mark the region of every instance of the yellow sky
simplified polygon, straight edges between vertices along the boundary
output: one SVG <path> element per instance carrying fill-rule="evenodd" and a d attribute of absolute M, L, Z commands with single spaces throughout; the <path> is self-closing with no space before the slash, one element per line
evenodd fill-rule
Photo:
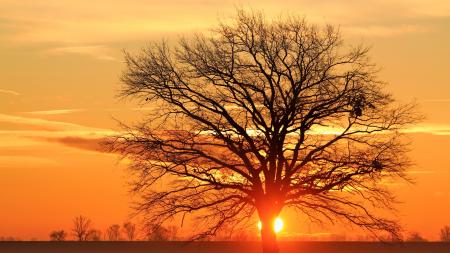
<path fill-rule="evenodd" d="M 446 0 L 410 0 L 328 1 L 309 0 L 297 1 L 231 1 L 227 0 L 215 1 L 202 0 L 192 1 L 172 0 L 156 1 L 133 0 L 123 1 L 71 1 L 49 0 L 34 1 L 0 0 L 0 184 L 2 189 L 0 193 L 0 237 L 10 235 L 26 239 L 35 238 L 46 239 L 50 230 L 60 228 L 69 229 L 72 217 L 82 214 L 90 217 L 100 230 L 113 223 L 121 223 L 127 218 L 129 199 L 126 192 L 124 166 L 117 164 L 117 158 L 97 151 L 94 140 L 118 128 L 114 117 L 127 122 L 139 119 L 145 112 L 129 101 L 120 101 L 114 97 L 119 86 L 118 77 L 123 67 L 121 49 L 135 50 L 150 41 L 158 41 L 163 38 L 176 39 L 178 35 L 185 35 L 204 30 L 233 14 L 237 5 L 265 11 L 270 18 L 284 13 L 303 15 L 310 21 L 319 24 L 328 23 L 339 25 L 346 41 L 351 44 L 363 43 L 371 46 L 371 59 L 381 67 L 380 78 L 389 83 L 388 89 L 399 99 L 405 101 L 416 100 L 427 118 L 420 126 L 410 129 L 413 150 L 411 154 L 417 165 L 412 169 L 417 182 L 416 186 L 399 186 L 398 195 L 404 203 L 400 208 L 402 221 L 410 231 L 419 231 L 429 239 L 437 239 L 439 227 L 450 223 L 450 199 L 450 158 L 448 154 L 450 142 L 450 76 L 449 72 L 450 42 L 450 2 Z M 297 233 L 322 232 L 303 226 Z"/>

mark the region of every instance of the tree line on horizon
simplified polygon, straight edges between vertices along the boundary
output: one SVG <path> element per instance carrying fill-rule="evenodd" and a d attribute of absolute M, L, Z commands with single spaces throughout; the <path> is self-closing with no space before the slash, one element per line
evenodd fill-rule
<path fill-rule="evenodd" d="M 70 235 L 74 241 L 99 241 L 103 240 L 110 241 L 133 241 L 138 240 L 159 241 L 178 240 L 177 235 L 178 229 L 174 226 L 165 227 L 160 225 L 152 224 L 145 224 L 139 231 L 133 222 L 127 221 L 121 225 L 117 224 L 111 224 L 103 233 L 101 230 L 94 228 L 93 224 L 90 219 L 81 215 L 74 218 L 72 227 L 70 233 L 65 231 L 64 229 L 56 230 L 52 231 L 49 235 L 50 241 L 67 241 Z"/>
<path fill-rule="evenodd" d="M 78 241 L 137 241 L 141 240 L 150 241 L 176 241 L 181 239 L 178 235 L 178 228 L 175 226 L 171 226 L 165 227 L 161 225 L 151 224 L 145 224 L 139 231 L 135 223 L 128 221 L 124 222 L 122 226 L 118 224 L 111 224 L 103 234 L 101 230 L 93 228 L 93 224 L 90 219 L 81 215 L 73 218 L 73 226 L 70 233 L 69 233 L 62 229 L 52 231 L 49 235 L 50 241 L 67 241 L 70 235 L 72 236 L 73 240 Z M 428 241 L 419 232 L 413 231 L 408 234 L 405 239 L 399 241 L 418 242 L 424 242 Z M 445 242 L 450 242 L 450 226 L 446 225 L 439 230 L 440 241 Z M 242 233 L 232 239 L 239 240 L 245 241 L 253 238 L 249 235 Z M 219 239 L 231 239 L 223 236 Z M 390 241 L 389 237 L 383 240 Z M 345 241 L 345 236 L 340 239 Z"/>
<path fill-rule="evenodd" d="M 123 225 L 113 224 L 107 228 L 103 236 L 103 240 L 110 241 L 136 241 L 140 240 L 153 241 L 174 241 L 182 239 L 177 234 L 178 230 L 176 226 L 166 227 L 159 225 L 146 224 L 140 231 L 143 236 L 139 237 L 136 224 L 128 221 L 123 223 Z M 75 241 L 98 241 L 102 240 L 102 231 L 92 228 L 92 224 L 90 220 L 83 216 L 77 216 L 73 221 L 72 235 Z M 64 230 L 55 230 L 50 233 L 50 241 L 66 241 L 69 234 Z M 414 231 L 408 234 L 405 239 L 399 241 L 414 242 L 424 242 L 429 241 L 418 232 Z M 446 225 L 439 230 L 440 241 L 445 242 L 450 242 L 450 226 Z M 252 238 L 244 232 L 233 239 L 245 241 Z M 388 238 L 384 238 L 385 241 L 392 241 L 395 239 Z M 338 238 L 345 241 L 345 236 Z M 225 239 L 227 237 L 220 237 L 221 239 Z"/>
<path fill-rule="evenodd" d="M 71 230 L 69 232 L 63 229 L 54 230 L 49 233 L 49 241 L 69 241 L 70 239 L 74 241 L 172 241 L 183 240 L 178 234 L 178 228 L 175 226 L 171 226 L 165 227 L 160 225 L 150 224 L 146 224 L 139 229 L 134 222 L 127 221 L 122 224 L 123 225 L 115 224 L 110 225 L 104 232 L 94 227 L 92 221 L 86 217 L 81 215 L 74 218 Z M 406 238 L 399 241 L 414 242 L 424 242 L 429 241 L 419 233 L 414 231 L 409 233 Z M 445 242 L 450 242 L 450 226 L 446 225 L 439 230 L 440 241 Z M 244 233 L 241 234 L 233 238 L 229 238 L 225 236 L 222 236 L 218 239 L 227 240 L 231 239 L 241 241 L 245 241 L 255 239 Z M 0 236 L 0 241 L 19 241 L 22 239 L 9 236 Z M 341 236 L 332 238 L 345 241 L 345 236 Z M 388 238 L 384 238 L 385 241 L 390 241 L 393 239 Z M 368 238 L 364 238 L 360 240 L 368 240 Z M 33 241 L 37 239 L 32 239 Z"/>

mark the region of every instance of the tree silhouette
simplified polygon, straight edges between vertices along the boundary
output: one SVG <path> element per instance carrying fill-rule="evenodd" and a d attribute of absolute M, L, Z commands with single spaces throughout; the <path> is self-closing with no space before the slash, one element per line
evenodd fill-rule
<path fill-rule="evenodd" d="M 136 227 L 134 223 L 129 222 L 125 222 L 123 225 L 123 228 L 127 237 L 127 238 L 129 241 L 133 241 L 135 239 L 136 235 Z"/>
<path fill-rule="evenodd" d="M 173 225 L 171 225 L 167 227 L 168 235 L 168 240 L 173 241 L 178 240 L 178 235 L 177 237 L 178 231 L 178 227 Z"/>
<path fill-rule="evenodd" d="M 147 240 L 152 241 L 165 241 L 176 240 L 177 238 L 177 234 L 178 230 L 177 227 L 173 226 L 165 227 L 159 224 L 147 224 L 144 228 L 144 230 Z"/>
<path fill-rule="evenodd" d="M 152 44 L 135 55 L 125 53 L 126 67 L 122 77 L 123 85 L 121 96 L 134 98 L 155 108 L 142 123 L 132 127 L 124 126 L 127 133 L 117 136 L 109 144 L 112 152 L 118 152 L 132 161 L 130 168 L 135 180 L 131 189 L 142 198 L 136 209 L 152 224 L 161 224 L 174 217 L 192 216 L 195 221 L 196 229 L 203 229 L 194 239 L 214 234 L 225 225 L 245 226 L 256 213 L 262 222 L 263 252 L 278 252 L 275 234 L 271 225 L 284 208 L 293 208 L 314 221 L 335 221 L 339 219 L 372 231 L 387 231 L 396 235 L 398 227 L 395 221 L 377 215 L 376 209 L 392 208 L 393 197 L 382 183 L 389 178 L 406 178 L 404 171 L 410 164 L 400 130 L 418 120 L 412 104 L 398 105 L 389 93 L 384 91 L 384 83 L 377 79 L 375 66 L 368 60 L 368 49 L 361 46 L 348 48 L 344 46 L 338 30 L 332 26 L 320 27 L 308 24 L 304 19 L 291 16 L 268 22 L 262 13 L 239 11 L 231 22 L 222 23 L 206 34 L 196 34 L 193 39 L 183 38 L 170 47 L 166 42 Z"/>
<path fill-rule="evenodd" d="M 96 229 L 89 229 L 86 235 L 86 241 L 101 241 L 102 233 L 100 230 Z"/>
<path fill-rule="evenodd" d="M 67 234 L 64 230 L 55 230 L 50 233 L 50 240 L 53 241 L 65 241 Z"/>
<path fill-rule="evenodd" d="M 444 226 L 440 231 L 440 240 L 444 242 L 450 242 L 450 226 Z"/>
<path fill-rule="evenodd" d="M 72 230 L 76 240 L 81 241 L 86 241 L 88 236 L 91 225 L 91 222 L 88 218 L 81 215 L 79 216 L 74 218 L 73 223 L 73 228 Z"/>
<path fill-rule="evenodd" d="M 118 224 L 114 224 L 109 227 L 108 228 L 106 232 L 107 236 L 110 241 L 119 241 L 120 239 L 120 226 Z"/>
<path fill-rule="evenodd" d="M 416 232 L 413 232 L 408 236 L 407 241 L 414 242 L 425 242 L 426 240 L 426 239 L 422 237 L 420 233 Z"/>

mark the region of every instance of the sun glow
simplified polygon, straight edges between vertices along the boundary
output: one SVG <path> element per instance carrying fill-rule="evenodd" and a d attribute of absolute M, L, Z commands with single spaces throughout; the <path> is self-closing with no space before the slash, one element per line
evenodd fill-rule
<path fill-rule="evenodd" d="M 284 224 L 281 218 L 277 217 L 274 221 L 273 225 L 273 229 L 275 233 L 279 233 L 283 228 Z M 262 223 L 260 220 L 257 225 L 258 229 L 261 230 L 262 228 Z"/>

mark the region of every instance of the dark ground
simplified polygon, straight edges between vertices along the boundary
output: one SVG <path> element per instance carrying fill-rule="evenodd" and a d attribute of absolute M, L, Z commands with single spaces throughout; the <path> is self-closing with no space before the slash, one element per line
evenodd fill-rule
<path fill-rule="evenodd" d="M 33 242 L 17 241 L 15 242 L 0 242 L 0 253 L 89 253 L 172 253 L 243 253 L 261 252 L 260 246 L 260 242 L 192 242 L 188 243 L 184 242 Z M 384 243 L 364 242 L 279 242 L 280 252 L 285 253 L 390 253 L 450 253 L 450 243 L 428 242 Z"/>

